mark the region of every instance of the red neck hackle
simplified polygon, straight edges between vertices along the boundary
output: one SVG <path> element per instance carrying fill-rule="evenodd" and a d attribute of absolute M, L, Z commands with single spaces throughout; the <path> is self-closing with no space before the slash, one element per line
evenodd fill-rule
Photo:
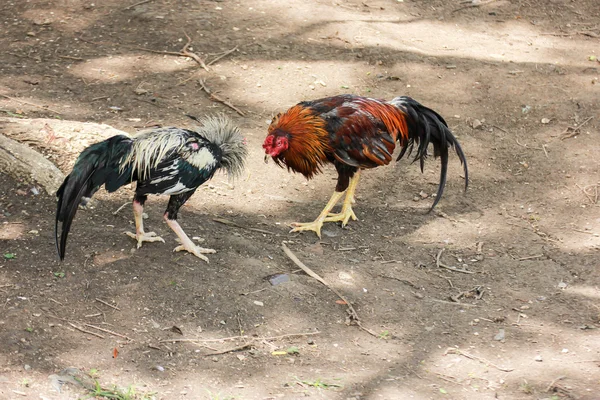
<path fill-rule="evenodd" d="M 265 140 L 263 147 L 266 153 L 272 156 L 276 163 L 285 164 L 288 168 L 300 173 L 309 178 L 320 171 L 320 166 L 327 161 L 327 153 L 332 151 L 329 145 L 328 133 L 325 128 L 326 123 L 323 119 L 313 113 L 312 109 L 297 105 L 275 118 L 268 129 L 269 134 Z"/>

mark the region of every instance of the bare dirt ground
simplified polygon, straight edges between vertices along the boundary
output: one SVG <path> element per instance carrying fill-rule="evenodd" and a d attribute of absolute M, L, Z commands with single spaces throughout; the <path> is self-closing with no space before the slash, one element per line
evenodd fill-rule
<path fill-rule="evenodd" d="M 104 388 L 134 386 L 137 398 L 180 399 L 496 399 L 600 399 L 600 214 L 598 206 L 600 99 L 600 9 L 596 0 L 502 0 L 473 3 L 447 0 L 417 1 L 246 0 L 198 1 L 153 0 L 138 2 L 74 0 L 6 1 L 0 12 L 0 108 L 5 117 L 44 118 L 105 123 L 130 133 L 155 124 L 193 127 L 184 114 L 229 113 L 249 138 L 250 155 L 246 176 L 233 184 L 220 174 L 200 189 L 179 213 L 184 229 L 217 250 L 208 265 L 191 256 L 171 252 L 176 240 L 161 218 L 167 199 L 154 197 L 149 203 L 147 225 L 168 240 L 138 249 L 122 232 L 133 228 L 130 207 L 114 212 L 131 198 L 131 190 L 98 194 L 93 209 L 78 211 L 64 263 L 57 261 L 53 233 L 55 197 L 34 193 L 32 184 L 0 176 L 0 399 L 75 399 L 87 392 L 67 383 L 58 394 L 48 377 L 70 366 L 93 376 Z M 271 117 L 299 101 L 347 92 L 383 98 L 408 94 L 444 115 L 465 149 L 472 175 L 466 195 L 457 158 L 452 156 L 448 187 L 436 213 L 426 214 L 438 181 L 439 164 L 431 158 L 423 175 L 407 161 L 364 173 L 355 209 L 359 219 L 345 229 L 329 223 L 322 240 L 311 234 L 288 234 L 290 222 L 314 219 L 332 193 L 335 174 L 332 169 L 309 182 L 263 161 L 261 144 Z M 298 269 L 280 248 L 283 240 L 296 255 L 352 303 L 366 331 L 348 323 L 347 308 L 332 291 Z M 67 173 L 74 155 L 61 151 L 61 132 L 41 131 L 36 147 Z M 181 52 L 188 34 L 192 41 L 187 50 L 212 63 L 206 72 L 194 59 L 160 52 Z M 198 80 L 245 113 L 245 117 L 208 97 Z M 287 273 L 291 281 L 272 286 L 267 279 L 275 273 Z M 435 261 L 441 250 L 440 262 L 467 272 L 439 268 Z M 219 217 L 237 225 L 220 224 Z"/>

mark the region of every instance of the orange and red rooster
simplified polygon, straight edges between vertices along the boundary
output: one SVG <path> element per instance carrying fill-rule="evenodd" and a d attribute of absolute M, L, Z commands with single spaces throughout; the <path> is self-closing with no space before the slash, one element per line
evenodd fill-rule
<path fill-rule="evenodd" d="M 333 163 L 338 173 L 338 179 L 334 194 L 316 220 L 308 223 L 294 223 L 292 232 L 312 230 L 321 238 L 321 228 L 324 222 L 341 221 L 344 227 L 350 219 L 357 220 L 351 206 L 361 170 L 389 164 L 397 142 L 402 148 L 397 161 L 417 145 L 415 160 L 419 160 L 422 172 L 429 143 L 433 144 L 434 156 L 441 158 L 441 173 L 437 194 L 431 209 L 437 204 L 443 193 L 446 181 L 448 160 L 448 149 L 453 146 L 464 168 L 466 189 L 468 185 L 468 170 L 466 160 L 460 145 L 449 129 L 444 119 L 437 113 L 409 97 L 397 97 L 389 101 L 385 101 L 353 95 L 341 95 L 310 101 L 301 102 L 273 119 L 263 146 L 267 157 L 271 156 L 278 165 L 303 174 L 308 180 L 320 172 L 324 164 Z M 340 213 L 330 213 L 345 191 L 346 195 Z"/>

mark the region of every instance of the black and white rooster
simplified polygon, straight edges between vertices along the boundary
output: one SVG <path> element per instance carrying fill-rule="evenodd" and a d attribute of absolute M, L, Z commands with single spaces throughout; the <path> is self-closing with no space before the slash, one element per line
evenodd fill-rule
<path fill-rule="evenodd" d="M 177 211 L 194 193 L 197 188 L 212 177 L 218 169 L 223 168 L 229 176 L 236 177 L 242 172 L 247 152 L 245 141 L 237 127 L 223 115 L 199 120 L 203 124 L 195 131 L 173 127 L 152 129 L 132 138 L 122 135 L 118 135 L 88 147 L 80 154 L 71 172 L 57 191 L 58 202 L 55 227 L 55 237 L 59 258 L 64 260 L 68 233 L 79 205 L 85 205 L 96 191 L 103 185 L 109 193 L 131 182 L 137 181 L 133 204 L 136 232 L 125 234 L 137 240 L 138 249 L 145 242 L 165 241 L 153 232 L 144 232 L 142 215 L 144 204 L 149 194 L 170 195 L 164 218 L 169 227 L 175 232 L 181 243 L 174 251 L 186 250 L 208 263 L 208 258 L 204 254 L 216 252 L 195 245 L 177 222 Z M 58 224 L 62 222 L 60 239 L 58 233 Z"/>

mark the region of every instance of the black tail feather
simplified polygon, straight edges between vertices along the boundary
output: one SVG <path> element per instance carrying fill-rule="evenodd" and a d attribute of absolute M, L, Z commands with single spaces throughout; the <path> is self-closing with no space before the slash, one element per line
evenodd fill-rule
<path fill-rule="evenodd" d="M 424 162 L 427 157 L 427 149 L 430 143 L 434 146 L 434 157 L 440 157 L 441 166 L 440 179 L 437 192 L 436 197 L 429 211 L 433 210 L 440 200 L 443 194 L 447 177 L 449 154 L 448 149 L 453 146 L 463 167 L 465 176 L 465 191 L 467 190 L 469 181 L 468 174 L 468 168 L 465 155 L 459 143 L 450 130 L 445 120 L 436 112 L 422 105 L 410 97 L 397 97 L 389 102 L 397 107 L 404 113 L 408 129 L 408 141 L 402 144 L 402 149 L 397 157 L 397 161 L 413 151 L 415 142 L 418 145 L 413 162 L 419 160 L 421 172 L 423 172 L 424 166 Z"/>
<path fill-rule="evenodd" d="M 119 135 L 88 147 L 81 153 L 76 162 L 71 173 L 67 176 L 57 192 L 58 203 L 55 224 L 55 236 L 57 251 L 60 259 L 64 261 L 67 239 L 71 225 L 82 199 L 91 197 L 103 184 L 107 184 L 107 190 L 113 191 L 131 180 L 131 170 L 128 168 L 121 170 L 120 162 L 123 157 L 131 148 L 131 140 L 125 136 Z M 59 223 L 62 223 L 60 230 L 60 240 L 59 237 Z"/>

